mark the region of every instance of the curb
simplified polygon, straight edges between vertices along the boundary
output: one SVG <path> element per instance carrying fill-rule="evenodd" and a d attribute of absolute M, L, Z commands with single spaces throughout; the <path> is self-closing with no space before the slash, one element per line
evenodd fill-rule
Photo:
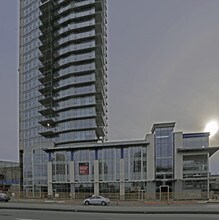
<path fill-rule="evenodd" d="M 47 211 L 66 212 L 71 212 L 90 213 L 108 213 L 113 214 L 111 213 L 124 214 L 181 214 L 215 214 L 213 215 L 219 214 L 219 211 L 187 211 L 189 210 L 177 211 L 172 210 L 170 211 L 152 211 L 148 210 L 134 211 L 116 210 L 93 210 L 77 209 L 73 209 L 47 208 L 41 208 L 23 207 L 0 207 L 0 209 L 17 210 L 40 211 Z"/>

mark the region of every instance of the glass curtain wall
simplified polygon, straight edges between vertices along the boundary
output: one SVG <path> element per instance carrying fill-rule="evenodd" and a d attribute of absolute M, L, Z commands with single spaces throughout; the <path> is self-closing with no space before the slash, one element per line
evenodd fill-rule
<path fill-rule="evenodd" d="M 174 177 L 174 148 L 173 127 L 168 127 L 166 128 L 156 128 L 155 131 L 155 179 L 157 180 L 156 185 L 156 198 L 159 199 L 164 196 L 166 199 L 173 190 L 173 184 L 172 180 Z"/>
<path fill-rule="evenodd" d="M 173 139 L 173 128 L 157 128 L 155 131 L 155 163 L 156 171 L 155 175 L 156 179 L 172 179 L 173 177 L 173 170 L 174 172 L 173 165 L 173 152 L 174 148 Z"/>
<path fill-rule="evenodd" d="M 80 149 L 74 150 L 72 153 L 67 151 L 59 151 L 52 154 L 52 175 L 53 183 L 54 187 L 58 186 L 60 189 L 60 184 L 68 183 L 70 182 L 69 169 L 69 164 L 72 157 L 74 162 L 74 169 L 75 191 L 77 193 L 93 193 L 94 173 L 94 163 L 98 156 L 99 170 L 99 190 L 100 194 L 105 195 L 109 195 L 113 198 L 117 198 L 120 188 L 120 173 L 121 151 L 121 147 L 113 148 L 89 149 L 84 150 Z M 125 188 L 125 193 L 137 193 L 140 191 L 146 191 L 147 167 L 147 148 L 142 146 L 137 146 L 133 147 L 127 147 L 123 148 L 124 152 Z"/>
<path fill-rule="evenodd" d="M 46 179 L 47 177 L 47 160 L 44 158 L 48 156 L 44 151 L 39 152 L 37 149 L 42 147 L 39 143 L 47 141 L 39 133 L 39 128 L 40 126 L 38 122 L 39 115 L 38 111 L 39 105 L 38 99 L 39 93 L 38 87 L 39 83 L 38 79 L 40 62 L 38 58 L 40 53 L 39 47 L 40 43 L 39 37 L 40 33 L 39 27 L 41 23 L 39 18 L 40 12 L 39 8 L 40 4 L 40 0 L 20 0 L 20 42 L 19 49 L 20 53 L 19 60 L 19 128 L 19 147 L 21 155 L 21 167 L 23 167 L 22 182 L 24 191 L 28 194 L 34 191 L 35 186 L 39 184 L 46 187 L 47 185 Z"/>
<path fill-rule="evenodd" d="M 74 169 L 75 177 L 75 181 L 81 183 L 90 183 L 94 181 L 94 166 L 95 154 L 95 150 L 91 150 L 87 149 L 89 150 L 78 150 L 74 152 L 74 157 L 75 171 Z"/>
<path fill-rule="evenodd" d="M 145 198 L 146 194 L 146 189 L 147 169 L 147 148 L 142 146 L 136 146 L 134 147 L 130 147 L 124 148 L 125 176 L 125 199 L 131 199 L 129 200 L 136 199 L 141 199 Z"/>
<path fill-rule="evenodd" d="M 183 147 L 186 148 L 195 148 L 208 147 L 209 145 L 209 135 L 208 133 L 206 134 L 201 134 L 203 135 L 197 134 L 184 134 L 183 137 Z"/>
<path fill-rule="evenodd" d="M 118 148 L 108 148 L 99 150 L 98 149 L 99 168 L 99 180 L 105 182 L 112 182 L 119 181 L 120 177 L 120 172 L 119 168 L 120 164 L 120 149 Z"/>

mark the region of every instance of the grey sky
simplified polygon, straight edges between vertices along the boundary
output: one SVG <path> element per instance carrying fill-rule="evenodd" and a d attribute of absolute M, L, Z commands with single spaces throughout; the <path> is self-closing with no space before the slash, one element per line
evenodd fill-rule
<path fill-rule="evenodd" d="M 108 83 L 109 95 L 109 140 L 144 139 L 145 133 L 149 133 L 153 123 L 157 122 L 176 121 L 176 130 L 190 132 L 203 131 L 206 122 L 212 119 L 219 120 L 218 101 L 219 88 L 218 84 L 219 80 L 219 0 L 108 0 L 108 37 L 109 79 Z M 17 160 L 18 144 L 18 117 L 17 71 L 18 65 L 18 0 L 0 0 L 0 100 L 1 104 L 0 111 L 0 140 L 1 148 L 0 159 Z M 217 172 L 219 154 L 216 154 L 211 161 L 212 171 Z M 212 145 L 219 144 L 219 134 L 212 141 Z"/>
<path fill-rule="evenodd" d="M 0 104 L 0 159 L 18 161 L 18 97 L 18 75 L 17 71 L 18 67 L 18 6 L 18 0 L 0 0 Z"/>

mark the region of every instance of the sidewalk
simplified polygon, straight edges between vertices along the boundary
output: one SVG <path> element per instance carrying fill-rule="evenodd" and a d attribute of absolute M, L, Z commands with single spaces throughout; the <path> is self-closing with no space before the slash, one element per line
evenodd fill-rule
<path fill-rule="evenodd" d="M 178 205 L 176 204 L 181 205 L 198 204 L 215 203 L 219 203 L 219 200 L 214 200 L 210 199 L 212 200 L 179 200 L 159 201 L 138 201 L 134 200 L 132 201 L 128 200 L 124 201 L 118 200 L 111 200 L 111 206 L 128 206 L 126 207 L 132 206 L 136 207 L 148 205 Z M 44 203 L 49 204 L 63 204 L 70 205 L 68 204 L 75 205 L 83 205 L 83 200 L 74 200 L 68 199 L 70 200 L 52 199 L 20 199 L 12 198 L 10 202 L 11 203 L 33 203 L 40 204 Z"/>
<path fill-rule="evenodd" d="M 135 201 L 125 200 L 126 201 L 118 200 L 111 200 L 110 206 L 130 207 L 144 207 L 147 205 L 174 205 L 193 204 L 205 204 L 210 202 L 214 203 L 218 202 L 219 204 L 219 200 L 215 201 L 194 200 L 187 200 L 175 201 L 171 200 L 167 201 L 139 201 L 133 200 Z M 11 199 L 10 203 L 26 203 L 31 204 L 29 203 L 41 204 L 45 203 L 46 204 L 56 204 L 75 205 L 83 205 L 83 200 L 70 200 L 51 199 L 53 200 L 47 199 L 18 199 L 12 198 L 14 199 Z"/>
<path fill-rule="evenodd" d="M 25 203 L 32 204 L 54 204 L 71 205 L 84 205 L 83 202 L 83 200 L 65 200 L 55 199 L 51 200 L 47 199 L 18 199 L 12 198 L 10 202 L 11 203 L 22 203 L 27 204 Z M 111 206 L 123 206 L 128 207 L 133 206 L 137 207 L 141 206 L 145 206 L 145 201 L 123 201 L 111 200 L 110 205 Z"/>

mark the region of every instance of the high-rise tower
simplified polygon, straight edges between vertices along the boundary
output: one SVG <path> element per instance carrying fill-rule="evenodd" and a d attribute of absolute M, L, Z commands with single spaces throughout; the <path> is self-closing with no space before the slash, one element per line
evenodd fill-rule
<path fill-rule="evenodd" d="M 47 157 L 43 149 L 50 146 L 72 145 L 83 142 L 96 142 L 99 140 L 103 141 L 107 139 L 107 55 L 107 30 L 106 26 L 107 12 L 106 0 L 20 0 L 20 43 L 19 82 L 19 138 L 20 160 L 23 170 L 23 186 L 25 191 L 42 191 L 47 185 L 47 175 L 46 171 Z"/>

